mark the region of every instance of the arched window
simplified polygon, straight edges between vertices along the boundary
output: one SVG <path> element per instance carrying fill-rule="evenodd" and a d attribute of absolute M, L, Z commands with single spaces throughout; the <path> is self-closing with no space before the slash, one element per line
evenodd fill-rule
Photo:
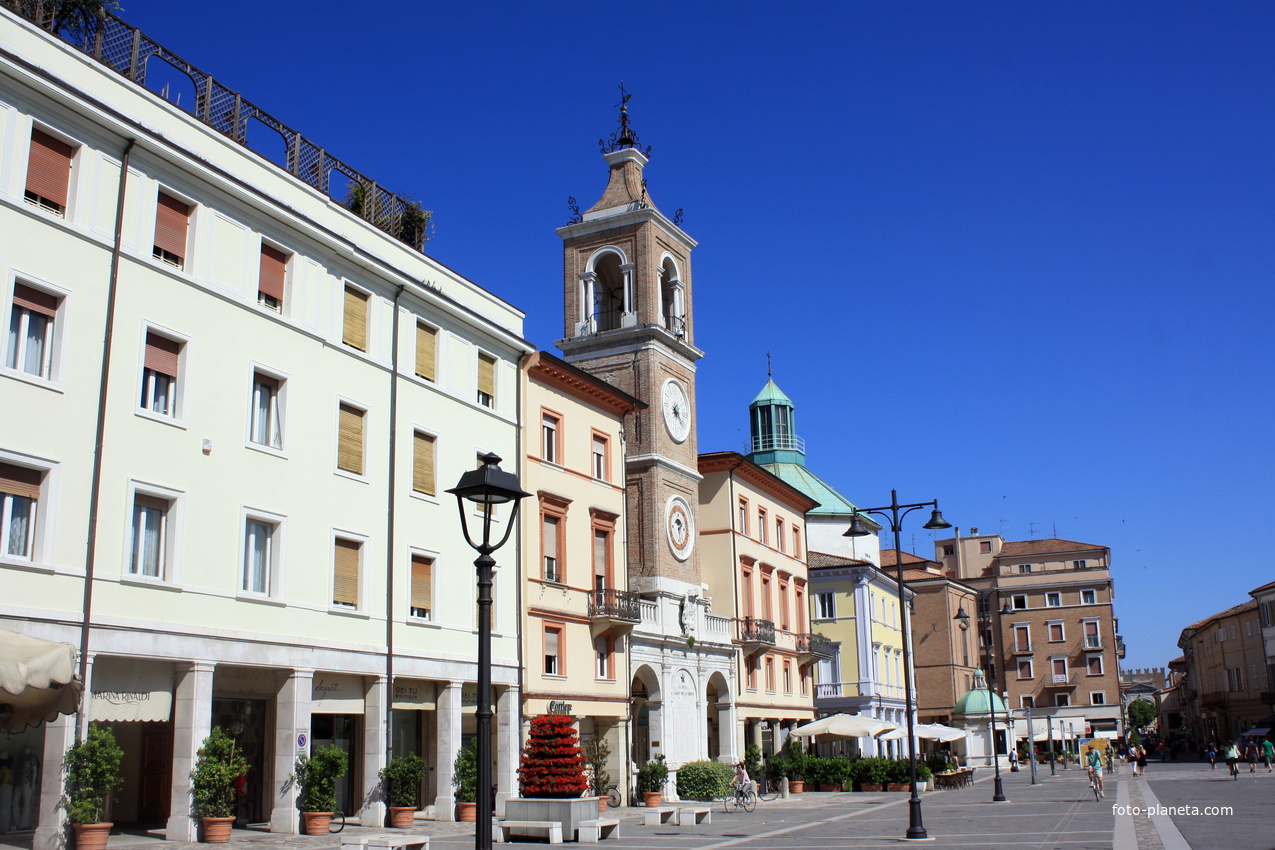
<path fill-rule="evenodd" d="M 685 336 L 685 317 L 684 298 L 679 274 L 672 258 L 667 256 L 661 265 L 660 272 L 660 297 L 662 321 L 666 329 L 678 336 Z"/>
<path fill-rule="evenodd" d="M 593 292 L 592 312 L 596 327 L 599 332 L 621 328 L 621 317 L 625 311 L 625 276 L 621 268 L 621 259 L 617 254 L 609 252 L 600 257 L 594 267 L 595 277 Z"/>

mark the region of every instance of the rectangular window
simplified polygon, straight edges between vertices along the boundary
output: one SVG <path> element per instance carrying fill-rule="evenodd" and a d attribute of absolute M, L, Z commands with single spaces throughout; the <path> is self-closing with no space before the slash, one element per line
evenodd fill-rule
<path fill-rule="evenodd" d="M 1048 623 L 1048 638 L 1049 642 L 1060 642 L 1065 640 L 1064 627 L 1062 623 L 1056 622 Z"/>
<path fill-rule="evenodd" d="M 431 619 L 432 607 L 432 574 L 434 566 L 434 560 L 423 555 L 413 554 L 411 558 L 411 594 L 409 615 L 414 618 L 427 620 Z"/>
<path fill-rule="evenodd" d="M 1078 570 L 1082 570 L 1087 569 L 1087 560 L 1074 560 L 1072 564 L 1073 568 Z"/>
<path fill-rule="evenodd" d="M 801 665 L 798 670 L 798 676 L 800 684 L 800 692 L 803 696 L 809 694 L 809 665 Z"/>
<path fill-rule="evenodd" d="M 792 694 L 791 668 L 791 664 L 789 660 L 783 660 L 783 678 L 784 694 Z"/>
<path fill-rule="evenodd" d="M 596 663 L 595 674 L 597 679 L 614 679 L 613 654 L 614 650 L 613 637 L 609 635 L 599 635 L 594 641 L 594 647 Z"/>
<path fill-rule="evenodd" d="M 542 460 L 549 463 L 558 463 L 559 451 L 559 431 L 560 421 L 558 417 L 552 414 L 542 413 L 541 452 Z"/>
<path fill-rule="evenodd" d="M 1096 590 L 1091 589 L 1080 590 L 1080 600 L 1081 604 L 1088 605 L 1096 604 Z"/>
<path fill-rule="evenodd" d="M 1099 623 L 1095 621 L 1084 621 L 1085 648 L 1101 648 L 1101 639 L 1099 631 Z"/>
<path fill-rule="evenodd" d="M 1104 675 L 1102 655 L 1088 655 L 1086 658 L 1086 665 L 1087 675 L 1094 676 Z"/>
<path fill-rule="evenodd" d="M 817 603 L 819 619 L 835 619 L 836 615 L 835 608 L 835 595 L 831 592 L 816 592 L 815 596 Z"/>
<path fill-rule="evenodd" d="M 763 544 L 767 543 L 766 534 L 767 536 L 767 511 L 763 508 L 758 508 L 758 541 Z"/>
<path fill-rule="evenodd" d="M 544 674 L 549 675 L 564 675 L 564 669 L 561 654 L 561 646 L 562 628 L 558 626 L 550 626 L 546 625 L 544 629 Z"/>
<path fill-rule="evenodd" d="M 1235 670 L 1235 679 L 1236 681 L 1235 690 L 1240 691 L 1245 690 L 1244 679 L 1244 671 L 1242 667 L 1237 667 Z"/>
<path fill-rule="evenodd" d="M 806 632 L 805 625 L 805 596 L 802 585 L 798 584 L 794 588 L 795 596 L 794 624 L 797 632 L 802 633 Z"/>
<path fill-rule="evenodd" d="M 1051 670 L 1053 683 L 1058 684 L 1066 683 L 1068 674 L 1066 658 L 1060 657 L 1051 658 Z"/>
<path fill-rule="evenodd" d="M 494 408 L 495 384 L 495 358 L 489 355 L 480 353 L 478 360 L 478 383 L 477 400 L 480 405 L 489 408 Z"/>
<path fill-rule="evenodd" d="M 334 575 L 332 601 L 335 607 L 358 609 L 359 603 L 360 567 L 362 551 L 362 542 L 337 537 L 334 547 Z"/>
<path fill-rule="evenodd" d="M 342 340 L 344 344 L 361 351 L 367 351 L 368 325 L 368 294 L 346 284 L 344 288 L 344 298 Z"/>
<path fill-rule="evenodd" d="M 1034 695 L 1020 695 L 1020 708 L 1035 708 Z"/>
<path fill-rule="evenodd" d="M 424 432 L 415 430 L 413 444 L 413 491 L 419 493 L 430 496 L 436 496 L 435 466 L 436 444 L 435 437 Z"/>
<path fill-rule="evenodd" d="M 1032 564 L 1018 564 L 1017 567 L 1019 573 L 1023 574 L 1032 573 Z"/>
<path fill-rule="evenodd" d="M 54 328 L 61 300 L 57 297 L 17 282 L 14 288 L 7 341 L 5 365 L 9 368 L 42 378 L 51 379 L 53 371 Z"/>
<path fill-rule="evenodd" d="M 416 333 L 416 343 L 415 372 L 417 376 L 432 382 L 436 382 L 437 358 L 437 333 L 436 329 L 418 321 Z"/>
<path fill-rule="evenodd" d="M 604 481 L 609 480 L 608 469 L 608 441 L 606 437 L 594 434 L 592 440 L 592 474 L 595 479 Z"/>
<path fill-rule="evenodd" d="M 757 688 L 757 658 L 755 654 L 751 654 L 745 657 L 745 663 L 748 689 L 755 691 Z"/>
<path fill-rule="evenodd" d="M 1101 691 L 1090 693 L 1090 704 L 1097 706 L 1104 705 L 1106 704 L 1105 697 L 1105 693 Z"/>
<path fill-rule="evenodd" d="M 1028 680 L 1033 678 L 1032 661 L 1029 659 L 1022 659 L 1017 662 L 1017 678 L 1020 680 Z"/>
<path fill-rule="evenodd" d="M 183 269 L 187 252 L 187 243 L 191 206 L 161 191 L 158 195 L 155 233 L 153 245 L 153 257 L 178 269 Z"/>
<path fill-rule="evenodd" d="M 778 602 L 779 612 L 779 626 L 781 630 L 787 631 L 789 626 L 788 619 L 789 600 L 788 597 L 789 584 L 786 578 L 781 576 L 779 584 L 779 598 Z"/>
<path fill-rule="evenodd" d="M 64 217 L 68 202 L 70 178 L 74 149 L 71 145 L 37 128 L 33 128 L 30 143 L 27 178 L 24 196 L 26 201 L 60 217 Z"/>
<path fill-rule="evenodd" d="M 980 541 L 980 553 L 986 554 L 991 552 L 991 541 Z"/>
<path fill-rule="evenodd" d="M 168 500 L 136 492 L 134 499 L 132 519 L 129 574 L 161 579 L 166 578 L 168 556 L 168 522 L 171 504 Z"/>
<path fill-rule="evenodd" d="M 1030 631 L 1030 627 L 1026 625 L 1014 626 L 1015 643 L 1016 650 L 1020 652 L 1026 652 L 1031 650 Z"/>
<path fill-rule="evenodd" d="M 275 312 L 282 312 L 284 304 L 286 273 L 289 254 L 262 243 L 260 257 L 258 291 L 257 299 L 260 306 Z"/>
<path fill-rule="evenodd" d="M 1055 693 L 1055 706 L 1060 707 L 1066 707 L 1070 705 L 1070 695 L 1065 693 Z"/>
<path fill-rule="evenodd" d="M 1045 596 L 1046 604 L 1047 607 L 1061 607 L 1061 592 L 1047 592 Z"/>
<path fill-rule="evenodd" d="M 0 543 L 3 547 L 0 553 L 9 557 L 33 560 L 35 547 L 37 510 L 44 473 L 37 470 L 0 462 Z"/>
<path fill-rule="evenodd" d="M 943 556 L 951 556 L 955 554 L 955 549 L 953 545 L 945 545 L 943 548 Z"/>
<path fill-rule="evenodd" d="M 774 674 L 774 663 L 773 658 L 767 656 L 765 660 L 765 668 L 766 690 L 773 693 L 775 689 Z"/>
<path fill-rule="evenodd" d="M 773 622 L 774 618 L 772 611 L 771 588 L 771 577 L 769 573 L 763 571 L 761 581 L 761 601 L 762 619 Z"/>
<path fill-rule="evenodd" d="M 1023 610 L 1027 609 L 1027 598 L 1025 594 L 1011 596 L 1012 602 L 1012 610 Z"/>
<path fill-rule="evenodd" d="M 251 517 L 246 520 L 245 535 L 245 553 L 241 590 L 251 593 L 262 594 L 270 593 L 275 568 L 277 524 L 263 519 Z"/>
<path fill-rule="evenodd" d="M 338 469 L 357 475 L 363 475 L 364 465 L 364 424 L 365 412 L 346 403 L 339 403 L 337 462 Z"/>
<path fill-rule="evenodd" d="M 254 372 L 253 381 L 250 423 L 250 440 L 254 443 L 276 449 L 282 449 L 281 380 L 260 372 Z"/>
<path fill-rule="evenodd" d="M 609 530 L 595 527 L 593 531 L 593 556 L 594 590 L 605 590 L 611 586 L 610 576 L 611 544 L 611 534 Z"/>
<path fill-rule="evenodd" d="M 738 505 L 738 532 L 743 535 L 747 536 L 749 532 L 748 513 L 748 500 L 740 498 Z"/>
<path fill-rule="evenodd" d="M 559 547 L 560 519 L 556 516 L 544 515 L 543 520 L 542 542 L 543 558 L 543 579 L 552 582 L 561 582 L 562 576 L 559 561 Z"/>
<path fill-rule="evenodd" d="M 795 524 L 792 529 L 793 549 L 793 556 L 798 559 L 802 559 L 801 531 Z"/>
<path fill-rule="evenodd" d="M 179 342 L 150 331 L 146 334 L 143 375 L 140 403 L 142 409 L 175 419 L 178 415 L 177 409 L 178 391 L 177 381 L 180 371 L 180 359 L 184 346 Z"/>
<path fill-rule="evenodd" d="M 785 552 L 784 519 L 777 517 L 775 521 L 775 546 L 780 553 Z"/>

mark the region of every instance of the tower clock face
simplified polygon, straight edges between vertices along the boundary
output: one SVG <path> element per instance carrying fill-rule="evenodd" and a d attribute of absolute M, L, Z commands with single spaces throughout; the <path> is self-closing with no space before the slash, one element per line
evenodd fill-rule
<path fill-rule="evenodd" d="M 670 547 L 675 557 L 683 561 L 689 558 L 694 542 L 694 525 L 689 504 L 680 496 L 672 496 L 666 504 L 666 533 Z"/>
<path fill-rule="evenodd" d="M 672 439 L 679 443 L 684 442 L 689 435 L 691 426 L 691 416 L 689 395 L 680 381 L 670 378 L 664 382 L 661 394 L 661 403 L 665 425 Z"/>

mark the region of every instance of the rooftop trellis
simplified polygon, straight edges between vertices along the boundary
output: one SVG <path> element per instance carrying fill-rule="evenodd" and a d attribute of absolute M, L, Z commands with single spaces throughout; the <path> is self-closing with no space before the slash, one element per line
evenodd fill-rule
<path fill-rule="evenodd" d="M 254 118 L 279 133 L 286 145 L 286 171 L 324 193 L 379 229 L 420 251 L 428 237 L 430 214 L 411 199 L 391 193 L 233 91 L 108 12 L 99 11 L 74 20 L 55 34 L 141 87 L 145 87 L 147 60 L 155 56 L 189 77 L 195 85 L 194 110 L 185 110 L 204 123 L 246 147 L 248 122 Z M 64 4 L 47 0 L 0 0 L 0 5 L 52 32 L 56 24 L 55 13 Z M 336 190 L 348 188 L 349 195 L 341 197 L 333 192 L 333 174 L 337 174 Z"/>

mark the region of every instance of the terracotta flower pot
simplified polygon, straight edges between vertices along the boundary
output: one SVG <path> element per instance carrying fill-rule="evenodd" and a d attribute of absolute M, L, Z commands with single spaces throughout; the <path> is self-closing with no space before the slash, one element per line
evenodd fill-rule
<path fill-rule="evenodd" d="M 113 823 L 96 823 L 92 824 L 74 824 L 76 850 L 105 850 L 110 829 L 113 827 Z"/>
<path fill-rule="evenodd" d="M 649 808 L 655 808 L 660 806 L 662 802 L 662 792 L 643 792 L 644 805 Z"/>
<path fill-rule="evenodd" d="M 203 836 L 201 840 L 205 843 L 227 843 L 231 836 L 231 830 L 236 818 L 232 817 L 204 817 L 200 818 L 203 831 Z"/>
<path fill-rule="evenodd" d="M 390 824 L 392 828 L 405 829 L 412 828 L 414 821 L 414 815 L 416 810 L 414 806 L 401 807 L 389 806 L 390 820 Z"/>
<path fill-rule="evenodd" d="M 805 784 L 804 780 L 790 780 L 789 787 L 790 793 L 799 794 L 805 792 Z"/>
<path fill-rule="evenodd" d="M 458 802 L 458 813 L 457 820 L 460 822 L 476 822 L 476 802 Z"/>
<path fill-rule="evenodd" d="M 838 785 L 822 783 L 819 783 L 818 788 L 819 792 L 831 792 L 840 791 L 840 787 Z"/>
<path fill-rule="evenodd" d="M 880 792 L 884 790 L 882 784 L 873 784 L 865 783 L 860 786 L 862 792 Z"/>
<path fill-rule="evenodd" d="M 599 814 L 605 814 L 608 809 L 608 798 L 604 795 L 599 797 L 598 798 Z"/>
<path fill-rule="evenodd" d="M 330 823 L 334 813 L 330 812 L 302 812 L 303 834 L 311 836 L 325 835 L 329 834 Z"/>
<path fill-rule="evenodd" d="M 910 788 L 910 783 L 887 783 L 887 790 L 891 792 L 909 792 Z"/>

